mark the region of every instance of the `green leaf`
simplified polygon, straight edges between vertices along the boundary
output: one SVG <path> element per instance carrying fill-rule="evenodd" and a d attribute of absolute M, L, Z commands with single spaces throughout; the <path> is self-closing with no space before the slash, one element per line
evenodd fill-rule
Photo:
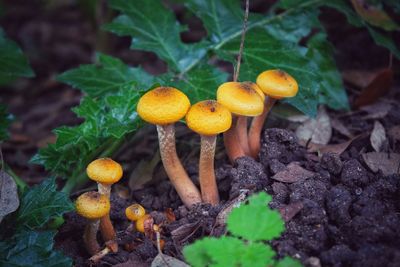
<path fill-rule="evenodd" d="M 181 78 L 174 78 L 169 75 L 166 75 L 160 78 L 163 83 L 176 87 L 183 91 L 190 99 L 192 104 L 203 100 L 216 98 L 216 91 L 219 86 L 223 83 L 227 81 L 228 75 L 229 74 L 225 73 L 214 67 L 209 65 L 205 65 L 203 66 L 199 66 L 191 70 L 185 75 Z"/>
<path fill-rule="evenodd" d="M 177 22 L 173 12 L 163 6 L 162 2 L 157 0 L 138 0 L 134 1 L 116 0 L 111 0 L 109 3 L 111 7 L 124 13 L 116 18 L 112 23 L 109 24 L 104 28 L 121 36 L 133 36 L 131 48 L 153 52 L 157 54 L 160 58 L 168 63 L 169 67 L 176 71 L 182 72 L 190 66 L 193 61 L 202 58 L 207 52 L 205 43 L 201 43 L 193 45 L 183 43 L 180 38 L 180 33 L 184 28 Z"/>
<path fill-rule="evenodd" d="M 55 130 L 57 136 L 57 140 L 55 144 L 50 144 L 48 147 L 40 149 L 38 154 L 32 160 L 32 162 L 44 165 L 46 169 L 59 176 L 66 178 L 77 175 L 74 171 L 79 170 L 84 170 L 89 163 L 102 152 L 140 127 L 142 122 L 136 112 L 136 106 L 139 98 L 145 91 L 138 91 L 131 88 L 121 88 L 118 92 L 113 95 L 109 95 L 102 99 L 93 99 L 89 97 L 84 98 L 79 107 L 72 109 L 78 116 L 84 118 L 84 122 L 78 126 L 74 127 L 62 127 Z"/>
<path fill-rule="evenodd" d="M 5 140 L 8 139 L 9 134 L 8 133 L 8 129 L 10 124 L 12 120 L 12 117 L 9 113 L 8 115 L 7 109 L 5 105 L 0 104 L 0 143 Z"/>
<path fill-rule="evenodd" d="M 33 187 L 25 192 L 21 198 L 19 208 L 16 215 L 16 222 L 15 222 L 18 232 L 22 229 L 37 229 L 41 227 L 52 218 L 63 214 L 74 209 L 73 205 L 66 194 L 56 191 L 56 186 L 54 177 L 45 180 L 40 184 Z"/>
<path fill-rule="evenodd" d="M 241 266 L 244 267 L 259 267 L 272 266 L 274 262 L 273 258 L 276 254 L 274 250 L 269 246 L 262 243 L 261 243 L 255 242 L 257 243 L 250 243 L 245 246 L 244 249 L 241 254 Z"/>
<path fill-rule="evenodd" d="M 240 72 L 240 81 L 255 81 L 258 74 L 267 69 L 282 69 L 294 77 L 299 82 L 299 91 L 296 97 L 285 100 L 303 112 L 310 115 L 315 116 L 317 110 L 319 83 L 320 78 L 317 73 L 318 69 L 306 55 L 307 49 L 296 44 L 285 42 L 278 40 L 263 30 L 259 29 L 249 31 L 246 36 L 246 48 L 243 52 L 243 62 Z M 218 55 L 223 59 L 233 62 L 238 51 L 240 43 L 240 37 L 223 46 L 220 51 L 217 51 Z"/>
<path fill-rule="evenodd" d="M 92 97 L 103 96 L 107 94 L 114 93 L 122 87 L 148 88 L 154 81 L 153 77 L 140 68 L 133 68 L 126 65 L 119 59 L 103 54 L 97 54 L 97 64 L 82 65 L 78 68 L 68 71 L 58 76 L 58 80 L 67 84 L 75 88 L 78 88 Z"/>
<path fill-rule="evenodd" d="M 6 38 L 3 29 L 0 28 L 0 85 L 8 84 L 14 80 L 19 77 L 33 77 L 34 73 L 30 67 L 28 61 L 21 50 L 16 43 Z"/>
<path fill-rule="evenodd" d="M 320 88 L 319 103 L 325 104 L 334 109 L 342 109 L 349 110 L 349 105 L 346 93 L 344 89 L 341 76 L 337 69 L 336 65 L 332 56 L 333 52 L 333 48 L 327 40 L 326 34 L 322 33 L 318 33 L 311 38 L 307 43 L 309 48 L 307 55 L 319 68 L 318 74 L 320 77 Z"/>
<path fill-rule="evenodd" d="M 244 17 L 244 11 L 241 7 L 239 1 L 225 0 L 188 0 L 185 4 L 192 12 L 201 19 L 208 33 L 208 37 L 212 43 L 216 44 L 221 42 L 225 39 L 236 33 L 241 31 Z M 260 20 L 263 16 L 249 13 L 249 25 Z"/>
<path fill-rule="evenodd" d="M 72 266 L 72 260 L 61 253 L 53 249 L 53 239 L 56 233 L 53 231 L 37 232 L 33 231 L 25 231 L 14 236 L 11 240 L 0 242 L 0 266 L 28 267 L 63 267 Z"/>
<path fill-rule="evenodd" d="M 284 230 L 284 223 L 278 211 L 272 210 L 266 205 L 272 200 L 271 196 L 264 193 L 260 193 L 249 198 L 249 204 L 240 206 L 239 208 L 233 209 L 227 220 L 227 229 L 235 236 L 241 237 L 250 241 L 269 240 L 279 237 Z"/>
<path fill-rule="evenodd" d="M 284 258 L 278 261 L 274 266 L 277 267 L 301 267 L 303 266 L 300 262 L 289 257 L 284 257 Z"/>

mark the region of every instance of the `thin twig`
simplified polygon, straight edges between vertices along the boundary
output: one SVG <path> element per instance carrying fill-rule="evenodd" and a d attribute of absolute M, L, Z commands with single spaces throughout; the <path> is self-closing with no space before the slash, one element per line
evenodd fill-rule
<path fill-rule="evenodd" d="M 233 82 L 237 82 L 240 70 L 241 62 L 241 60 L 243 52 L 245 37 L 246 32 L 249 13 L 249 0 L 246 0 L 245 14 L 243 23 L 242 34 L 241 39 L 239 52 L 237 60 L 237 64 L 234 74 Z"/>

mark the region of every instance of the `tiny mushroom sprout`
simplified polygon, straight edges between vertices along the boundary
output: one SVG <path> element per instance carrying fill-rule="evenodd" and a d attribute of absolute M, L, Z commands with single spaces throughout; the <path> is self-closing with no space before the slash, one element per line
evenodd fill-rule
<path fill-rule="evenodd" d="M 217 93 L 217 101 L 231 111 L 234 116 L 233 117 L 232 125 L 230 129 L 224 133 L 224 141 L 228 156 L 233 163 L 238 157 L 245 156 L 248 144 L 246 136 L 247 126 L 242 124 L 247 124 L 246 117 L 253 117 L 262 114 L 264 107 L 264 96 L 258 88 L 255 83 L 247 82 L 226 82 L 219 86 Z M 245 120 L 241 124 L 243 129 L 239 129 L 240 134 L 238 134 L 237 128 L 237 121 Z M 241 142 L 240 139 L 246 140 L 246 142 Z M 239 139 L 239 135 L 243 137 Z"/>
<path fill-rule="evenodd" d="M 132 204 L 125 209 L 125 214 L 128 219 L 133 222 L 137 221 L 139 218 L 143 217 L 146 213 L 144 207 L 139 204 Z"/>
<path fill-rule="evenodd" d="M 109 158 L 100 158 L 91 162 L 87 167 L 86 171 L 89 178 L 97 182 L 98 186 L 98 192 L 105 195 L 109 200 L 111 189 L 111 185 L 118 182 L 121 178 L 123 174 L 123 170 L 120 164 Z M 101 232 L 103 237 L 105 241 L 115 241 L 116 237 L 116 234 L 108 213 L 107 215 L 101 218 L 100 227 Z"/>
<path fill-rule="evenodd" d="M 284 98 L 294 97 L 298 91 L 298 84 L 296 80 L 291 76 L 287 73 L 281 70 L 268 70 L 261 73 L 257 78 L 256 83 L 266 96 L 265 101 L 265 107 L 263 113 L 259 116 L 255 117 L 252 122 L 249 131 L 249 139 L 250 155 L 255 158 L 257 157 L 260 149 L 260 137 L 264 122 L 269 112 L 277 100 Z"/>
<path fill-rule="evenodd" d="M 83 194 L 78 197 L 75 203 L 76 207 L 76 212 L 83 217 L 88 219 L 89 223 L 86 225 L 83 237 L 84 243 L 87 250 L 89 254 L 94 255 L 101 250 L 97 240 L 97 233 L 99 226 L 99 219 L 105 216 L 109 213 L 110 209 L 110 204 L 109 200 L 106 196 L 101 194 L 97 192 L 91 191 Z"/>
<path fill-rule="evenodd" d="M 166 172 L 171 182 L 175 188 L 183 203 L 188 207 L 201 202 L 201 196 L 199 190 L 190 179 L 182 165 L 177 155 L 175 143 L 175 134 L 174 123 L 178 121 L 185 116 L 190 107 L 190 102 L 187 96 L 178 89 L 171 87 L 157 87 L 144 94 L 139 100 L 137 107 L 138 115 L 144 120 L 149 123 L 155 124 L 157 128 L 159 143 L 161 158 Z"/>
<path fill-rule="evenodd" d="M 197 103 L 191 107 L 186 116 L 187 126 L 195 132 L 201 135 L 201 148 L 199 164 L 199 180 L 201 189 L 201 193 L 203 202 L 215 205 L 219 203 L 219 197 L 214 170 L 214 158 L 216 142 L 216 135 L 225 132 L 231 127 L 232 121 L 232 116 L 230 111 L 225 107 L 214 100 L 206 100 Z"/>

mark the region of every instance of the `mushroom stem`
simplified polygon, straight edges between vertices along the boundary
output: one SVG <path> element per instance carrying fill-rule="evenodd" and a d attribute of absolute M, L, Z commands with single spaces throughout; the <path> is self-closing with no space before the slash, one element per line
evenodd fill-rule
<path fill-rule="evenodd" d="M 103 216 L 100 220 L 100 229 L 103 239 L 105 242 L 110 241 L 115 241 L 116 239 L 116 233 L 112 224 L 109 213 L 106 214 L 108 215 Z M 101 184 L 103 183 L 98 183 L 98 192 L 101 194 L 105 195 L 109 199 L 110 199 L 111 187 L 111 185 Z"/>
<path fill-rule="evenodd" d="M 238 116 L 236 128 L 237 132 L 238 139 L 241 146 L 245 155 L 250 155 L 249 145 L 247 129 L 247 117 L 245 116 Z"/>
<path fill-rule="evenodd" d="M 97 234 L 99 227 L 99 220 L 97 219 L 95 220 L 90 220 L 88 224 L 86 226 L 84 232 L 83 238 L 86 249 L 90 255 L 94 255 L 99 252 L 101 248 L 97 240 Z"/>
<path fill-rule="evenodd" d="M 223 134 L 224 139 L 224 143 L 226 151 L 227 154 L 232 164 L 235 160 L 240 157 L 245 156 L 245 154 L 238 140 L 239 140 L 238 137 L 236 129 L 237 121 L 237 117 L 233 115 L 232 118 L 232 124 L 230 129 Z"/>
<path fill-rule="evenodd" d="M 216 181 L 214 169 L 214 160 L 216 141 L 216 135 L 209 136 L 201 135 L 201 148 L 199 164 L 199 178 L 202 198 L 203 202 L 208 203 L 215 205 L 219 203 L 219 195 L 217 186 Z"/>
<path fill-rule="evenodd" d="M 170 180 L 184 204 L 188 207 L 201 202 L 200 192 L 191 180 L 182 165 L 177 155 L 175 143 L 175 131 L 174 124 L 169 124 L 165 125 L 157 125 L 157 129 L 159 142 L 160 152 L 161 158 L 166 172 Z"/>
<path fill-rule="evenodd" d="M 249 142 L 250 156 L 254 158 L 257 158 L 260 150 L 261 130 L 262 131 L 265 120 L 268 114 L 277 100 L 277 99 L 266 96 L 265 100 L 265 104 L 264 110 L 262 114 L 258 116 L 253 118 L 249 131 L 248 138 Z"/>

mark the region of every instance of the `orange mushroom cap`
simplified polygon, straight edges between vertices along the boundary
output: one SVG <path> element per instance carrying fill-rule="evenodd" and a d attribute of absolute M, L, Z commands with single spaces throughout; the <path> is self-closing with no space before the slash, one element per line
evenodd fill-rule
<path fill-rule="evenodd" d="M 190 129 L 202 135 L 215 135 L 227 131 L 231 127 L 232 121 L 232 116 L 230 111 L 224 106 L 220 104 L 214 100 L 206 100 L 197 103 L 191 107 L 186 115 L 186 119 L 187 125 Z"/>
<path fill-rule="evenodd" d="M 140 117 L 147 122 L 153 124 L 164 125 L 177 122 L 178 121 L 185 116 L 187 112 L 190 107 L 190 102 L 188 98 L 184 93 L 177 89 L 172 87 L 158 87 L 144 94 L 139 100 L 137 107 L 137 112 Z"/>
<path fill-rule="evenodd" d="M 296 95 L 298 91 L 298 84 L 296 80 L 291 76 L 287 73 L 281 70 L 267 70 L 258 75 L 256 83 L 263 92 L 270 97 L 279 99 L 281 98 L 292 97 Z"/>
<path fill-rule="evenodd" d="M 264 107 L 264 100 L 260 93 L 256 88 L 256 84 L 249 82 L 227 82 L 218 87 L 217 94 L 217 99 L 218 103 L 222 104 L 227 108 L 233 113 L 237 115 L 248 116 L 256 116 L 260 115 L 263 111 Z"/>
<path fill-rule="evenodd" d="M 147 214 L 143 216 L 138 219 L 135 224 L 136 228 L 137 231 L 143 233 L 145 232 L 144 226 L 144 222 L 151 217 L 149 214 Z"/>
<path fill-rule="evenodd" d="M 109 158 L 100 158 L 91 162 L 87 167 L 86 171 L 89 178 L 99 183 L 109 185 L 113 184 L 117 182 L 122 178 L 123 172 L 122 166 L 120 164 Z"/>
<path fill-rule="evenodd" d="M 75 203 L 76 208 L 76 212 L 83 217 L 90 219 L 98 219 L 104 216 L 109 213 L 110 209 L 110 202 L 106 196 L 94 191 L 90 191 L 83 194 L 78 197 Z"/>

